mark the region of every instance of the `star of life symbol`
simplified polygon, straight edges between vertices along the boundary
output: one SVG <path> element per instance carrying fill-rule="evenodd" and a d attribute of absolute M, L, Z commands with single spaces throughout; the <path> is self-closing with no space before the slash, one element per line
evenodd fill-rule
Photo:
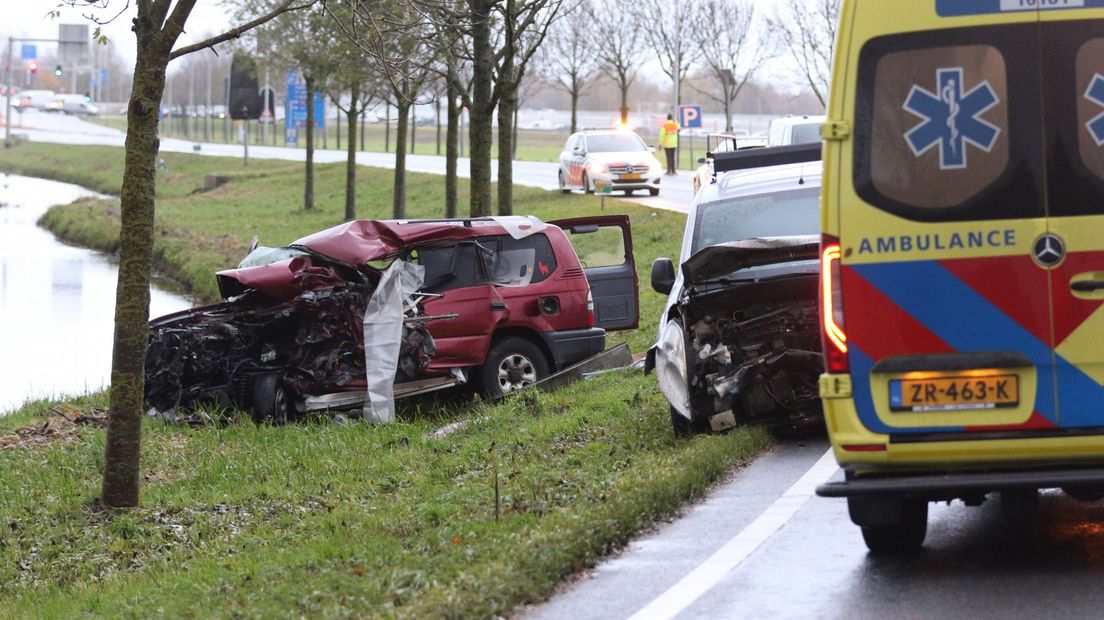
<path fill-rule="evenodd" d="M 988 81 L 984 81 L 963 94 L 963 68 L 939 68 L 936 73 L 938 93 L 933 93 L 917 85 L 913 85 L 903 107 L 907 111 L 925 120 L 903 135 L 917 158 L 938 145 L 941 170 L 967 168 L 967 144 L 971 144 L 987 153 L 991 152 L 1000 133 L 1000 128 L 981 118 L 984 113 L 998 104 L 999 100 Z"/>
<path fill-rule="evenodd" d="M 1098 105 L 1104 107 L 1104 77 L 1099 74 L 1095 74 L 1084 95 L 1085 98 Z M 1104 112 L 1102 112 L 1086 123 L 1086 127 L 1093 138 L 1097 146 L 1104 145 Z"/>

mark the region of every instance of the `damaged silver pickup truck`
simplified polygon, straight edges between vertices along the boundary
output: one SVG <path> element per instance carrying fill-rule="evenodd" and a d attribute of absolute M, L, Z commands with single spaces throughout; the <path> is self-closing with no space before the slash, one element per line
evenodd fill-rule
<path fill-rule="evenodd" d="M 670 258 L 658 258 L 652 265 L 652 288 L 670 297 L 660 319 L 657 342 L 648 352 L 646 371 L 655 369 L 660 389 L 671 405 L 671 422 L 676 433 L 719 431 L 741 424 L 755 423 L 776 428 L 801 428 L 822 418 L 817 382 L 822 369 L 817 289 L 819 273 L 818 252 L 820 176 L 819 145 L 716 154 L 713 182 L 701 188 L 689 212 L 677 275 Z"/>

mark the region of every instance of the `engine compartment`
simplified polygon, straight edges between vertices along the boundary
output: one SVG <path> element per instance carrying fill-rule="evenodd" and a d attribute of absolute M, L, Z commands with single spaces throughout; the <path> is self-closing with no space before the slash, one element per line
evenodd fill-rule
<path fill-rule="evenodd" d="M 687 375 L 691 408 L 695 416 L 709 417 L 731 411 L 736 423 L 798 427 L 821 418 L 822 412 L 817 383 L 823 367 L 819 327 L 819 315 L 815 295 L 795 295 L 759 294 L 742 286 L 739 292 L 723 291 L 688 305 L 684 318 L 686 327 Z M 734 302 L 733 295 L 738 295 L 740 302 Z"/>

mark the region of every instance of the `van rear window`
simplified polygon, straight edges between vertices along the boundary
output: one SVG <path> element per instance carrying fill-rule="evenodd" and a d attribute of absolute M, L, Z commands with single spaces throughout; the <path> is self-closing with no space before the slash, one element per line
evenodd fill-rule
<path fill-rule="evenodd" d="M 1038 27 L 1033 23 L 903 34 L 872 39 L 861 50 L 856 98 L 854 155 L 856 192 L 870 204 L 904 218 L 923 221 L 952 221 L 1005 219 L 1043 216 L 1041 173 Z"/>

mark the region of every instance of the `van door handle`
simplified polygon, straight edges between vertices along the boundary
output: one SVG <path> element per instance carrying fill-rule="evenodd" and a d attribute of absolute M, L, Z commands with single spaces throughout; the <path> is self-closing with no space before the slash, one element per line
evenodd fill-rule
<path fill-rule="evenodd" d="M 491 301 L 490 306 L 492 311 L 503 311 L 507 310 L 507 304 L 503 301 Z"/>
<path fill-rule="evenodd" d="M 1075 297 L 1083 299 L 1104 299 L 1104 272 L 1084 272 L 1071 277 L 1069 286 Z"/>

